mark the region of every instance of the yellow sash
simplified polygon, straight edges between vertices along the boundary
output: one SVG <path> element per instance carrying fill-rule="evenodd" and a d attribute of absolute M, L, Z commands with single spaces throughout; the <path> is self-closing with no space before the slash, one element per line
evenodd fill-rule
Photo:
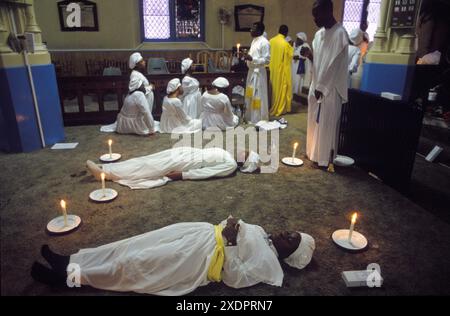
<path fill-rule="evenodd" d="M 212 282 L 221 282 L 222 279 L 221 274 L 224 262 L 225 257 L 224 250 L 224 244 L 222 234 L 223 227 L 220 224 L 215 227 L 215 233 L 216 245 L 212 259 L 209 267 L 208 274 L 208 280 Z"/>

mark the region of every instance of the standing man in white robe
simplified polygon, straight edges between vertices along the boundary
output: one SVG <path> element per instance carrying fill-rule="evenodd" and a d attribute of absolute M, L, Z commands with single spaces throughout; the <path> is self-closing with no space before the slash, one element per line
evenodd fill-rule
<path fill-rule="evenodd" d="M 341 24 L 337 23 L 333 15 L 333 4 L 331 0 L 315 0 L 312 12 L 315 22 L 320 29 L 316 34 L 313 43 L 313 52 L 305 47 L 302 51 L 302 55 L 307 57 L 313 62 L 313 72 L 312 81 L 308 98 L 307 157 L 321 167 L 327 167 L 336 157 L 338 142 L 338 134 L 342 104 L 348 101 L 348 45 L 349 41 L 347 33 Z"/>
<path fill-rule="evenodd" d="M 216 128 L 223 130 L 236 127 L 239 123 L 239 117 L 233 114 L 232 106 L 228 96 L 220 91 L 219 89 L 225 89 L 229 87 L 229 81 L 223 77 L 219 77 L 213 81 L 211 88 L 202 95 L 201 102 L 201 107 L 203 108 L 203 112 L 201 118 L 203 125 L 203 129 L 212 128 Z"/>
<path fill-rule="evenodd" d="M 212 282 L 224 282 L 227 286 L 238 289 L 253 286 L 259 283 L 264 283 L 281 288 L 284 276 L 279 260 L 297 269 L 303 269 L 310 263 L 315 249 L 315 241 L 311 236 L 297 232 L 287 232 L 269 236 L 262 227 L 245 223 L 241 220 L 230 217 L 217 226 L 207 223 L 179 223 L 124 240 L 90 249 L 84 249 L 70 256 L 63 256 L 55 253 L 45 244 L 41 249 L 41 254 L 48 262 L 52 268 L 50 269 L 37 262 L 33 264 L 31 275 L 35 280 L 51 285 L 65 285 L 68 273 L 67 266 L 77 264 L 80 268 L 80 284 L 111 291 L 141 293 L 165 296 L 177 296 L 189 294 L 199 287 L 204 286 Z"/>
<path fill-rule="evenodd" d="M 200 119 L 193 119 L 184 112 L 182 103 L 178 96 L 183 95 L 183 91 L 180 79 L 176 78 L 170 81 L 167 88 L 167 95 L 163 101 L 163 112 L 161 116 L 160 129 L 161 127 L 161 133 L 177 133 L 181 134 L 186 133 L 194 133 L 202 130 L 202 123 Z"/>
<path fill-rule="evenodd" d="M 154 85 L 150 84 L 148 80 L 144 75 L 146 72 L 146 63 L 141 54 L 137 52 L 131 55 L 129 59 L 129 67 L 132 71 L 130 75 L 130 82 L 137 80 L 143 81 L 146 91 L 145 95 L 147 99 L 148 103 L 150 107 L 150 112 L 152 113 L 154 102 L 154 95 L 153 91 L 154 89 Z"/>
<path fill-rule="evenodd" d="M 350 38 L 350 44 L 348 48 L 348 58 L 349 68 L 348 66 L 349 78 L 348 80 L 349 84 L 349 88 L 352 87 L 352 78 L 353 74 L 357 73 L 358 69 L 360 65 L 361 57 L 361 51 L 360 46 L 364 39 L 364 33 L 361 29 L 357 28 L 351 31 L 349 36 Z"/>
<path fill-rule="evenodd" d="M 263 35 L 265 28 L 263 23 L 258 22 L 253 24 L 251 31 L 251 35 L 253 39 L 249 52 L 245 55 L 245 59 L 249 68 L 246 85 L 245 106 L 246 104 L 246 119 L 251 123 L 255 124 L 263 120 L 268 122 L 269 118 L 269 107 L 268 94 L 267 73 L 266 66 L 268 66 L 270 62 L 270 43 Z"/>
<path fill-rule="evenodd" d="M 200 84 L 198 80 L 192 77 L 192 68 L 193 60 L 189 58 L 185 58 L 182 62 L 181 68 L 182 72 L 185 76 L 182 81 L 183 96 L 180 97 L 183 103 L 183 109 L 187 115 L 194 119 L 199 119 L 202 111 L 200 101 L 201 95 L 200 88 Z"/>
<path fill-rule="evenodd" d="M 305 57 L 301 56 L 300 52 L 303 47 L 311 48 L 310 47 L 307 42 L 307 35 L 303 32 L 299 32 L 301 33 L 297 33 L 297 39 L 295 43 L 294 50 L 294 54 L 292 68 L 292 80 L 293 94 L 301 95 L 306 73 L 311 70 L 311 64 L 309 60 Z"/>

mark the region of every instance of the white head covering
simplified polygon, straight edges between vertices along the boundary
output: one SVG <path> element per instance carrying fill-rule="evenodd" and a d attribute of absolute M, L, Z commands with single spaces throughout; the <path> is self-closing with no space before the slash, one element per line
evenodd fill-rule
<path fill-rule="evenodd" d="M 301 241 L 296 251 L 289 257 L 284 259 L 285 263 L 286 263 L 292 267 L 299 269 L 305 268 L 310 262 L 312 258 L 315 248 L 315 243 L 314 239 L 310 235 L 299 232 L 301 236 Z"/>
<path fill-rule="evenodd" d="M 229 87 L 229 82 L 226 78 L 222 77 L 217 77 L 212 83 L 213 86 L 219 88 L 225 88 Z"/>
<path fill-rule="evenodd" d="M 354 29 L 350 32 L 349 37 L 352 42 L 355 46 L 358 46 L 363 40 L 364 32 L 358 28 Z"/>
<path fill-rule="evenodd" d="M 193 62 L 193 60 L 189 58 L 187 58 L 183 60 L 181 64 L 181 70 L 184 75 L 188 69 L 192 66 Z"/>
<path fill-rule="evenodd" d="M 260 158 L 258 154 L 252 151 L 251 151 L 248 158 L 247 159 L 244 164 L 243 167 L 241 167 L 240 171 L 244 173 L 251 173 L 255 172 L 258 168 Z M 242 158 L 241 162 L 243 160 Z"/>
<path fill-rule="evenodd" d="M 175 91 L 181 86 L 181 82 L 180 79 L 176 78 L 173 79 L 169 81 L 171 82 L 168 83 L 167 90 L 166 89 L 167 94 L 173 93 Z"/>
<path fill-rule="evenodd" d="M 129 67 L 130 69 L 134 69 L 139 62 L 143 60 L 143 58 L 141 54 L 137 52 L 131 55 L 129 59 Z"/>
<path fill-rule="evenodd" d="M 268 35 L 267 32 L 264 32 L 263 34 L 263 38 L 264 36 L 267 40 Z"/>
<path fill-rule="evenodd" d="M 297 37 L 305 42 L 307 41 L 307 37 L 306 33 L 302 32 L 300 32 L 296 34 Z"/>
<path fill-rule="evenodd" d="M 288 36 L 284 39 L 288 42 L 292 41 L 292 38 L 289 36 Z"/>
<path fill-rule="evenodd" d="M 138 89 L 142 86 L 143 82 L 143 80 L 141 78 L 137 77 L 133 77 L 130 82 L 129 85 L 129 90 L 130 92 L 134 91 Z"/>

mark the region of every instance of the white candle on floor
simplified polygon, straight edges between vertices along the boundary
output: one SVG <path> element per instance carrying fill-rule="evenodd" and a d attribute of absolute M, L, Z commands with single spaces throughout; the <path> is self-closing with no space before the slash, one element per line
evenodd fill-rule
<path fill-rule="evenodd" d="M 292 162 L 294 163 L 296 157 L 294 156 L 296 156 L 296 152 L 299 145 L 298 143 L 295 143 L 294 146 L 292 158 Z"/>
<path fill-rule="evenodd" d="M 237 45 L 237 58 L 239 58 L 240 51 L 240 47 L 241 45 L 239 42 Z"/>
<path fill-rule="evenodd" d="M 354 231 L 354 227 L 357 219 L 357 213 L 354 213 L 352 217 L 350 229 L 348 238 L 348 242 L 351 243 L 352 237 Z"/>
<path fill-rule="evenodd" d="M 111 160 L 112 158 L 112 141 L 111 138 L 108 142 L 109 148 L 109 153 Z"/>
<path fill-rule="evenodd" d="M 66 202 L 63 200 L 61 200 L 60 204 L 62 209 L 64 220 L 64 227 L 67 227 L 68 225 L 67 219 L 67 215 Z"/>
<path fill-rule="evenodd" d="M 102 188 L 102 192 L 103 196 L 106 196 L 105 191 L 105 173 L 101 173 Z"/>

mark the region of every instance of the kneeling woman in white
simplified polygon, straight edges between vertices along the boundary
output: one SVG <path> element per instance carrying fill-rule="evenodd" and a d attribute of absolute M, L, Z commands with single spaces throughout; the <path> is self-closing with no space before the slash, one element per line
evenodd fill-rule
<path fill-rule="evenodd" d="M 148 135 L 156 132 L 155 123 L 147 99 L 145 95 L 146 91 L 144 83 L 140 79 L 136 78 L 130 82 L 129 88 L 130 92 L 125 99 L 124 104 L 117 118 L 116 125 L 117 123 L 116 131 L 120 134 L 127 134 Z"/>
<path fill-rule="evenodd" d="M 212 84 L 211 89 L 204 93 L 201 99 L 201 106 L 203 110 L 201 117 L 204 129 L 211 128 L 218 128 L 225 131 L 228 128 L 235 128 L 239 123 L 239 117 L 233 114 L 231 103 L 227 95 L 226 95 L 218 90 L 228 88 L 229 84 L 228 79 L 219 76 Z"/>
<path fill-rule="evenodd" d="M 200 84 L 198 80 L 192 77 L 192 69 L 193 59 L 187 58 L 182 61 L 182 72 L 185 76 L 182 81 L 183 96 L 182 94 L 183 109 L 188 116 L 195 119 L 199 118 L 202 111 L 200 104 L 201 93 L 199 87 L 200 89 Z"/>
<path fill-rule="evenodd" d="M 314 239 L 309 235 L 297 232 L 287 232 L 276 235 L 268 235 L 261 226 L 249 224 L 231 217 L 217 226 L 207 223 L 181 223 L 165 227 L 145 234 L 91 249 L 84 249 L 70 256 L 62 256 L 53 252 L 45 245 L 40 252 L 53 268 L 51 270 L 35 261 L 31 273 L 34 279 L 52 285 L 64 285 L 66 280 L 66 269 L 69 263 L 78 265 L 81 276 L 81 285 L 86 285 L 105 290 L 142 293 L 168 296 L 183 295 L 190 293 L 200 286 L 204 286 L 211 282 L 223 282 L 228 286 L 234 288 L 245 288 L 261 283 L 281 287 L 284 275 L 279 260 L 283 260 L 292 267 L 302 269 L 310 263 L 315 247 Z"/>
<path fill-rule="evenodd" d="M 192 133 L 202 130 L 202 125 L 201 120 L 193 119 L 184 112 L 182 103 L 178 97 L 183 94 L 180 79 L 172 79 L 169 83 L 167 89 L 168 96 L 165 97 L 163 101 L 163 112 L 161 118 L 161 133 Z"/>

